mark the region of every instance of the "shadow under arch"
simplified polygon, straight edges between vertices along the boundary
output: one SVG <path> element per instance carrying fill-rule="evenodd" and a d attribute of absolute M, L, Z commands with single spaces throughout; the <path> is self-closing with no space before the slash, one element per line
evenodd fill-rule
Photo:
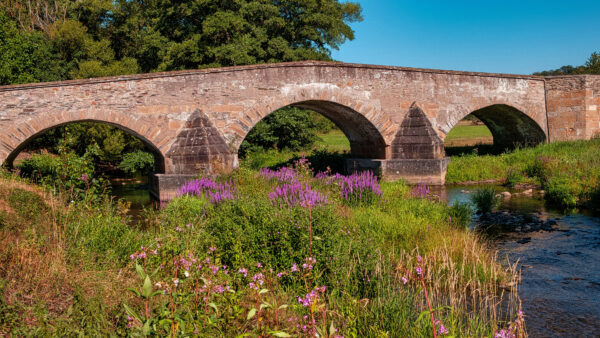
<path fill-rule="evenodd" d="M 350 153 L 352 157 L 360 158 L 381 159 L 386 159 L 386 149 L 387 145 L 383 136 L 375 125 L 367 118 L 364 115 L 349 107 L 335 102 L 323 100 L 308 100 L 291 103 L 285 106 L 279 107 L 263 117 L 263 118 L 283 108 L 290 107 L 294 107 L 306 109 L 314 111 L 322 115 L 330 120 L 344 133 L 350 144 Z"/>
<path fill-rule="evenodd" d="M 155 171 L 158 173 L 165 173 L 165 159 L 160 150 L 149 140 L 135 131 L 116 123 L 113 123 L 101 120 L 91 119 L 81 119 L 79 120 L 72 120 L 65 122 L 58 123 L 49 127 L 44 128 L 29 136 L 25 140 L 21 141 L 17 147 L 9 153 L 3 165 L 12 168 L 14 161 L 20 152 L 27 148 L 29 144 L 38 137 L 53 129 L 66 125 L 85 122 L 89 122 L 109 125 L 125 132 L 133 136 L 142 141 L 146 150 L 153 154 L 155 161 Z"/>
<path fill-rule="evenodd" d="M 547 138 L 543 128 L 539 124 L 526 114 L 520 110 L 510 105 L 504 104 L 494 104 L 479 109 L 469 113 L 476 117 L 486 125 L 492 134 L 494 147 L 500 149 L 510 149 L 519 146 L 530 146 L 545 142 Z"/>

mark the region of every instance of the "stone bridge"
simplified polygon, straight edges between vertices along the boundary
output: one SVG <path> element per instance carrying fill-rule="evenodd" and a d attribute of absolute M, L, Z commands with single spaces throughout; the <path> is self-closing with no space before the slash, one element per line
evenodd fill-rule
<path fill-rule="evenodd" d="M 352 159 L 345 162 L 348 170 L 373 168 L 387 179 L 403 178 L 411 182 L 443 183 L 447 164 L 443 146 L 444 138 L 456 123 L 472 112 L 490 128 L 496 144 L 505 145 L 591 138 L 600 131 L 600 76 L 589 75 L 545 77 L 463 72 L 312 61 L 158 73 L 0 87 L 0 163 L 10 166 L 17 155 L 32 139 L 51 128 L 78 121 L 95 121 L 108 123 L 139 137 L 155 155 L 159 174 L 154 176 L 154 188 L 164 199 L 179 184 L 192 176 L 230 170 L 238 166 L 237 149 L 253 126 L 271 112 L 286 106 L 309 108 L 331 119 L 345 134 L 350 142 Z"/>

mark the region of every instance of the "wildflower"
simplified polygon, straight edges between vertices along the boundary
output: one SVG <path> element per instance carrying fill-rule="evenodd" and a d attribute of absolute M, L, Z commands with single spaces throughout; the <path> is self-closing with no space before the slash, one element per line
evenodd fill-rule
<path fill-rule="evenodd" d="M 262 268 L 263 267 L 261 263 L 259 262 L 256 264 L 257 268 Z"/>
<path fill-rule="evenodd" d="M 298 267 L 299 266 L 295 263 L 294 262 L 291 268 L 291 272 L 297 272 L 299 271 Z"/>
<path fill-rule="evenodd" d="M 218 293 L 222 294 L 224 291 L 224 289 L 222 285 L 217 285 L 214 290 L 214 293 Z"/>
<path fill-rule="evenodd" d="M 440 323 L 438 330 L 438 334 L 441 335 L 445 335 L 449 333 L 450 332 L 446 329 L 444 325 Z"/>
<path fill-rule="evenodd" d="M 422 262 L 422 258 L 419 254 L 417 257 L 417 262 L 421 264 Z"/>
<path fill-rule="evenodd" d="M 187 271 L 185 271 L 184 274 L 186 278 L 190 276 L 189 272 Z"/>
<path fill-rule="evenodd" d="M 187 223 L 186 226 L 188 228 L 192 227 L 191 226 L 191 223 Z"/>
<path fill-rule="evenodd" d="M 422 268 L 418 267 L 416 269 L 417 276 L 418 274 L 419 276 L 422 275 Z"/>
<path fill-rule="evenodd" d="M 219 267 L 214 265 L 211 265 L 210 268 L 213 274 L 217 274 L 218 270 L 219 272 Z"/>
<path fill-rule="evenodd" d="M 79 179 L 81 181 L 87 182 L 89 179 L 89 175 L 87 173 L 83 173 Z"/>
<path fill-rule="evenodd" d="M 401 279 L 404 285 L 406 285 L 408 281 L 406 277 L 403 276 Z"/>
<path fill-rule="evenodd" d="M 173 282 L 176 287 L 179 285 L 179 279 L 175 279 L 177 278 L 173 279 Z"/>
<path fill-rule="evenodd" d="M 209 249 L 209 253 L 210 251 L 211 253 L 215 251 L 216 251 L 217 248 L 215 246 L 211 246 Z"/>
<path fill-rule="evenodd" d="M 247 277 L 247 272 L 249 271 L 245 268 L 240 268 L 238 271 L 239 274 L 243 274 L 244 277 Z"/>
<path fill-rule="evenodd" d="M 175 227 L 177 228 L 175 229 L 177 232 L 181 232 L 183 229 L 179 227 Z"/>
<path fill-rule="evenodd" d="M 276 276 L 279 278 L 280 278 L 285 274 L 283 272 L 279 272 L 279 274 L 278 272 Z"/>

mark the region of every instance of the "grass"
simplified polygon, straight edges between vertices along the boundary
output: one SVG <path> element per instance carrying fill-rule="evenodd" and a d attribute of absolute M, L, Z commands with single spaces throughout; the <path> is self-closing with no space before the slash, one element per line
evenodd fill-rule
<path fill-rule="evenodd" d="M 479 144 L 493 144 L 493 137 L 487 126 L 483 125 L 467 125 L 459 124 L 452 129 L 445 138 L 445 147 L 456 147 L 473 146 Z"/>
<path fill-rule="evenodd" d="M 426 196 L 412 197 L 411 188 L 401 182 L 381 184 L 382 197 L 374 202 L 348 204 L 334 179 L 314 179 L 306 166 L 297 166 L 297 178 L 328 198 L 329 203 L 321 206 L 282 207 L 274 205 L 267 195 L 281 184 L 277 179 L 262 179 L 255 170 L 243 168 L 219 180 L 235 185 L 235 198 L 215 205 L 202 197 L 182 197 L 174 199 L 163 210 L 147 212 L 145 226 L 135 226 L 109 202 L 73 202 L 10 177 L 0 180 L 0 333 L 12 335 L 164 335 L 227 336 L 242 334 L 257 336 L 381 336 L 429 337 L 434 327 L 423 291 L 424 284 L 435 316 L 455 336 L 490 336 L 514 316 L 518 307 L 515 284 L 518 277 L 513 265 L 503 266 L 482 240 L 466 230 L 465 221 L 456 221 L 455 210 Z M 298 298 L 310 304 L 303 307 Z"/>
<path fill-rule="evenodd" d="M 490 131 L 487 126 L 483 125 L 458 125 L 452 129 L 448 134 L 445 141 L 453 141 L 458 139 L 477 138 L 491 138 L 493 137 Z"/>
<path fill-rule="evenodd" d="M 600 189 L 600 139 L 593 139 L 588 141 L 558 142 L 539 145 L 535 147 L 518 149 L 513 151 L 495 156 L 491 155 L 478 156 L 474 155 L 467 155 L 452 157 L 447 171 L 446 182 L 451 184 L 470 181 L 495 180 L 513 185 L 520 184 L 536 184 L 546 191 L 546 200 L 561 207 L 570 208 L 580 205 L 596 208 L 600 205 L 598 198 Z"/>

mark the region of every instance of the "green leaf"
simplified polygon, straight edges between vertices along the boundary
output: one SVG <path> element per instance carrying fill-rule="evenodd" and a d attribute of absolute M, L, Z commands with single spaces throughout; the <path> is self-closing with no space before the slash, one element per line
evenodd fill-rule
<path fill-rule="evenodd" d="M 146 276 L 146 274 L 142 266 L 140 266 L 136 261 L 136 271 L 138 275 L 141 279 L 144 279 Z"/>
<path fill-rule="evenodd" d="M 219 313 L 217 312 L 219 312 L 217 305 L 213 302 L 209 303 L 208 305 L 215 310 L 215 312 Z"/>
<path fill-rule="evenodd" d="M 151 281 L 149 276 L 146 276 L 142 290 L 142 295 L 143 297 L 148 299 L 149 298 L 152 296 L 152 286 Z"/>
<path fill-rule="evenodd" d="M 140 318 L 133 309 L 131 309 L 128 305 L 124 303 L 123 305 L 125 309 L 127 314 L 132 317 L 136 318 L 139 322 L 141 322 Z"/>
<path fill-rule="evenodd" d="M 258 294 L 261 295 L 259 294 L 263 294 L 269 292 L 269 290 L 267 289 L 261 289 Z"/>
<path fill-rule="evenodd" d="M 289 306 L 286 304 L 282 304 L 284 305 L 279 306 L 278 309 L 279 310 L 287 308 Z"/>
<path fill-rule="evenodd" d="M 334 322 L 332 321 L 329 328 L 329 335 L 333 337 L 336 332 L 335 325 L 334 327 Z"/>
<path fill-rule="evenodd" d="M 151 320 L 149 318 L 144 324 L 142 330 L 142 334 L 145 335 L 149 335 L 151 333 L 151 329 L 150 324 Z"/>
<path fill-rule="evenodd" d="M 257 310 L 256 308 L 251 308 L 253 309 L 250 309 L 247 315 L 247 320 L 249 320 L 253 318 L 256 314 Z"/>
<path fill-rule="evenodd" d="M 265 302 L 263 302 L 260 306 L 260 308 L 261 310 L 265 308 L 269 308 L 273 307 L 269 304 Z"/>
<path fill-rule="evenodd" d="M 292 336 L 285 332 L 281 331 L 274 331 L 269 333 L 273 335 L 273 336 L 278 337 L 285 338 L 292 337 Z"/>
<path fill-rule="evenodd" d="M 417 322 L 419 322 L 422 318 L 422 317 L 427 315 L 431 312 L 429 310 L 425 310 L 421 312 L 418 317 Z"/>

